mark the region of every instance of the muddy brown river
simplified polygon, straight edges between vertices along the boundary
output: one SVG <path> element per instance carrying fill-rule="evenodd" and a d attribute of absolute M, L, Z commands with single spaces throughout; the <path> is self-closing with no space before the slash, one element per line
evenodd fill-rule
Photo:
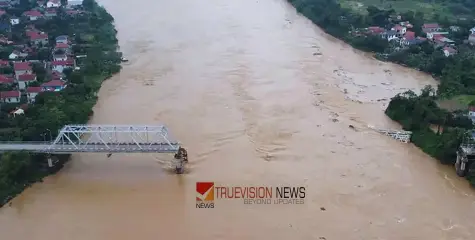
<path fill-rule="evenodd" d="M 93 122 L 97 124 L 166 124 L 172 133 L 189 151 L 190 162 L 186 174 L 180 176 L 170 173 L 167 166 L 172 156 L 139 154 L 134 155 L 118 154 L 108 158 L 101 154 L 77 154 L 60 173 L 28 189 L 0 211 L 0 240 L 37 240 L 224 239 L 325 239 L 330 240 L 475 239 L 475 198 L 466 181 L 457 177 L 451 167 L 442 166 L 412 145 L 398 142 L 369 129 L 368 125 L 384 128 L 399 128 L 383 114 L 387 99 L 400 92 L 436 83 L 429 76 L 391 64 L 379 62 L 324 33 L 282 0 L 199 1 L 195 0 L 149 0 L 123 1 L 101 0 L 115 18 L 122 50 L 130 60 L 121 73 L 108 81 L 102 87 Z M 304 205 L 245 205 L 240 201 L 224 200 L 214 209 L 195 209 L 195 181 L 213 181 L 229 185 L 306 186 L 307 196 Z"/>

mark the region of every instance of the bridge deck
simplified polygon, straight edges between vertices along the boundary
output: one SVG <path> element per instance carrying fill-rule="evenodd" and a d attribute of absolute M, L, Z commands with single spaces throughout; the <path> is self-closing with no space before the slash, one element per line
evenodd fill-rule
<path fill-rule="evenodd" d="M 102 143 L 82 145 L 78 144 L 77 145 L 69 144 L 54 145 L 51 143 L 31 143 L 26 142 L 22 143 L 0 143 L 0 152 L 7 151 L 24 151 L 40 153 L 65 154 L 82 152 L 109 153 L 176 153 L 180 146 L 178 143 L 142 144 L 102 144 Z"/>

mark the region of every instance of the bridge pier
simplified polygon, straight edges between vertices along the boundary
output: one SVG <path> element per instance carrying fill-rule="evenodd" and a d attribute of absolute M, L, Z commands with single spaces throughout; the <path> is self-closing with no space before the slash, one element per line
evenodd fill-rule
<path fill-rule="evenodd" d="M 175 172 L 178 174 L 183 174 L 184 172 L 184 167 L 186 162 L 187 164 L 188 160 L 187 152 L 184 148 L 180 147 L 174 157 L 177 161 L 175 167 Z"/>

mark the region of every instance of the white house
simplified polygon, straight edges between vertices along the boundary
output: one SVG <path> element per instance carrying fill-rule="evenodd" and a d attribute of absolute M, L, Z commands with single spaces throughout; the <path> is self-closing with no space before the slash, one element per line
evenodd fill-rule
<path fill-rule="evenodd" d="M 397 31 L 396 32 L 399 37 L 404 35 L 406 33 L 407 29 L 406 27 L 400 25 L 396 25 L 390 29 L 393 31 Z"/>
<path fill-rule="evenodd" d="M 83 4 L 83 0 L 68 0 L 68 6 L 79 6 Z"/>
<path fill-rule="evenodd" d="M 69 68 L 73 68 L 75 64 L 74 65 L 74 60 L 67 60 L 65 61 L 54 61 L 51 63 L 52 67 L 52 70 L 55 71 L 62 73 L 64 69 Z"/>
<path fill-rule="evenodd" d="M 25 90 L 29 85 L 37 80 L 37 78 L 35 74 L 25 74 L 17 76 L 18 86 L 19 89 L 21 90 Z"/>
<path fill-rule="evenodd" d="M 20 19 L 16 17 L 12 17 L 11 19 L 10 17 L 10 21 L 11 25 L 16 25 L 20 23 Z"/>
<path fill-rule="evenodd" d="M 61 1 L 59 0 L 50 0 L 46 3 L 46 7 L 49 8 L 56 8 L 61 6 Z"/>
<path fill-rule="evenodd" d="M 434 37 L 435 36 L 440 35 L 442 36 L 447 35 L 450 33 L 448 32 L 429 32 L 427 33 L 426 34 L 428 39 L 432 40 Z"/>
<path fill-rule="evenodd" d="M 396 39 L 398 39 L 398 35 L 400 35 L 395 31 L 394 31 L 390 30 L 392 31 L 386 31 L 381 34 L 381 37 L 387 39 L 389 41 Z"/>
<path fill-rule="evenodd" d="M 56 61 L 66 61 L 68 58 L 66 54 L 56 54 L 54 55 L 53 56 L 53 60 Z"/>
<path fill-rule="evenodd" d="M 469 31 L 472 33 L 470 34 L 475 34 L 475 27 L 471 28 Z"/>
<path fill-rule="evenodd" d="M 43 89 L 42 87 L 28 87 L 26 91 L 27 93 L 27 99 L 29 103 L 34 103 L 37 95 L 44 90 Z"/>
<path fill-rule="evenodd" d="M 17 76 L 25 74 L 31 74 L 32 72 L 32 68 L 29 62 L 15 62 L 14 65 L 14 71 L 16 76 Z"/>
<path fill-rule="evenodd" d="M 23 53 L 15 50 L 9 55 L 9 59 L 13 60 L 21 58 L 24 58 L 28 56 L 28 54 L 27 53 Z"/>
<path fill-rule="evenodd" d="M 19 103 L 20 101 L 20 92 L 18 91 L 2 91 L 4 92 L 0 92 L 0 101 L 6 103 Z"/>
<path fill-rule="evenodd" d="M 458 52 L 454 49 L 450 47 L 444 47 L 443 50 L 444 55 L 447 57 L 448 57 L 457 53 Z"/>

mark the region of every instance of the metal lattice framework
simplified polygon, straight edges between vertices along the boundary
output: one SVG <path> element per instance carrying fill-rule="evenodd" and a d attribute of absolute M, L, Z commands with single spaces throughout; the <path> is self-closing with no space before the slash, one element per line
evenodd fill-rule
<path fill-rule="evenodd" d="M 66 125 L 60 130 L 56 139 L 48 146 L 46 151 L 51 153 L 88 152 L 106 152 L 110 153 L 119 152 L 149 152 L 176 153 L 180 147 L 179 143 L 171 138 L 166 127 L 162 125 L 156 126 L 114 125 Z"/>
<path fill-rule="evenodd" d="M 412 132 L 408 131 L 392 130 L 380 129 L 376 128 L 373 126 L 367 126 L 370 128 L 380 133 L 384 134 L 393 138 L 401 142 L 408 143 L 410 142 L 410 137 L 411 139 Z"/>

